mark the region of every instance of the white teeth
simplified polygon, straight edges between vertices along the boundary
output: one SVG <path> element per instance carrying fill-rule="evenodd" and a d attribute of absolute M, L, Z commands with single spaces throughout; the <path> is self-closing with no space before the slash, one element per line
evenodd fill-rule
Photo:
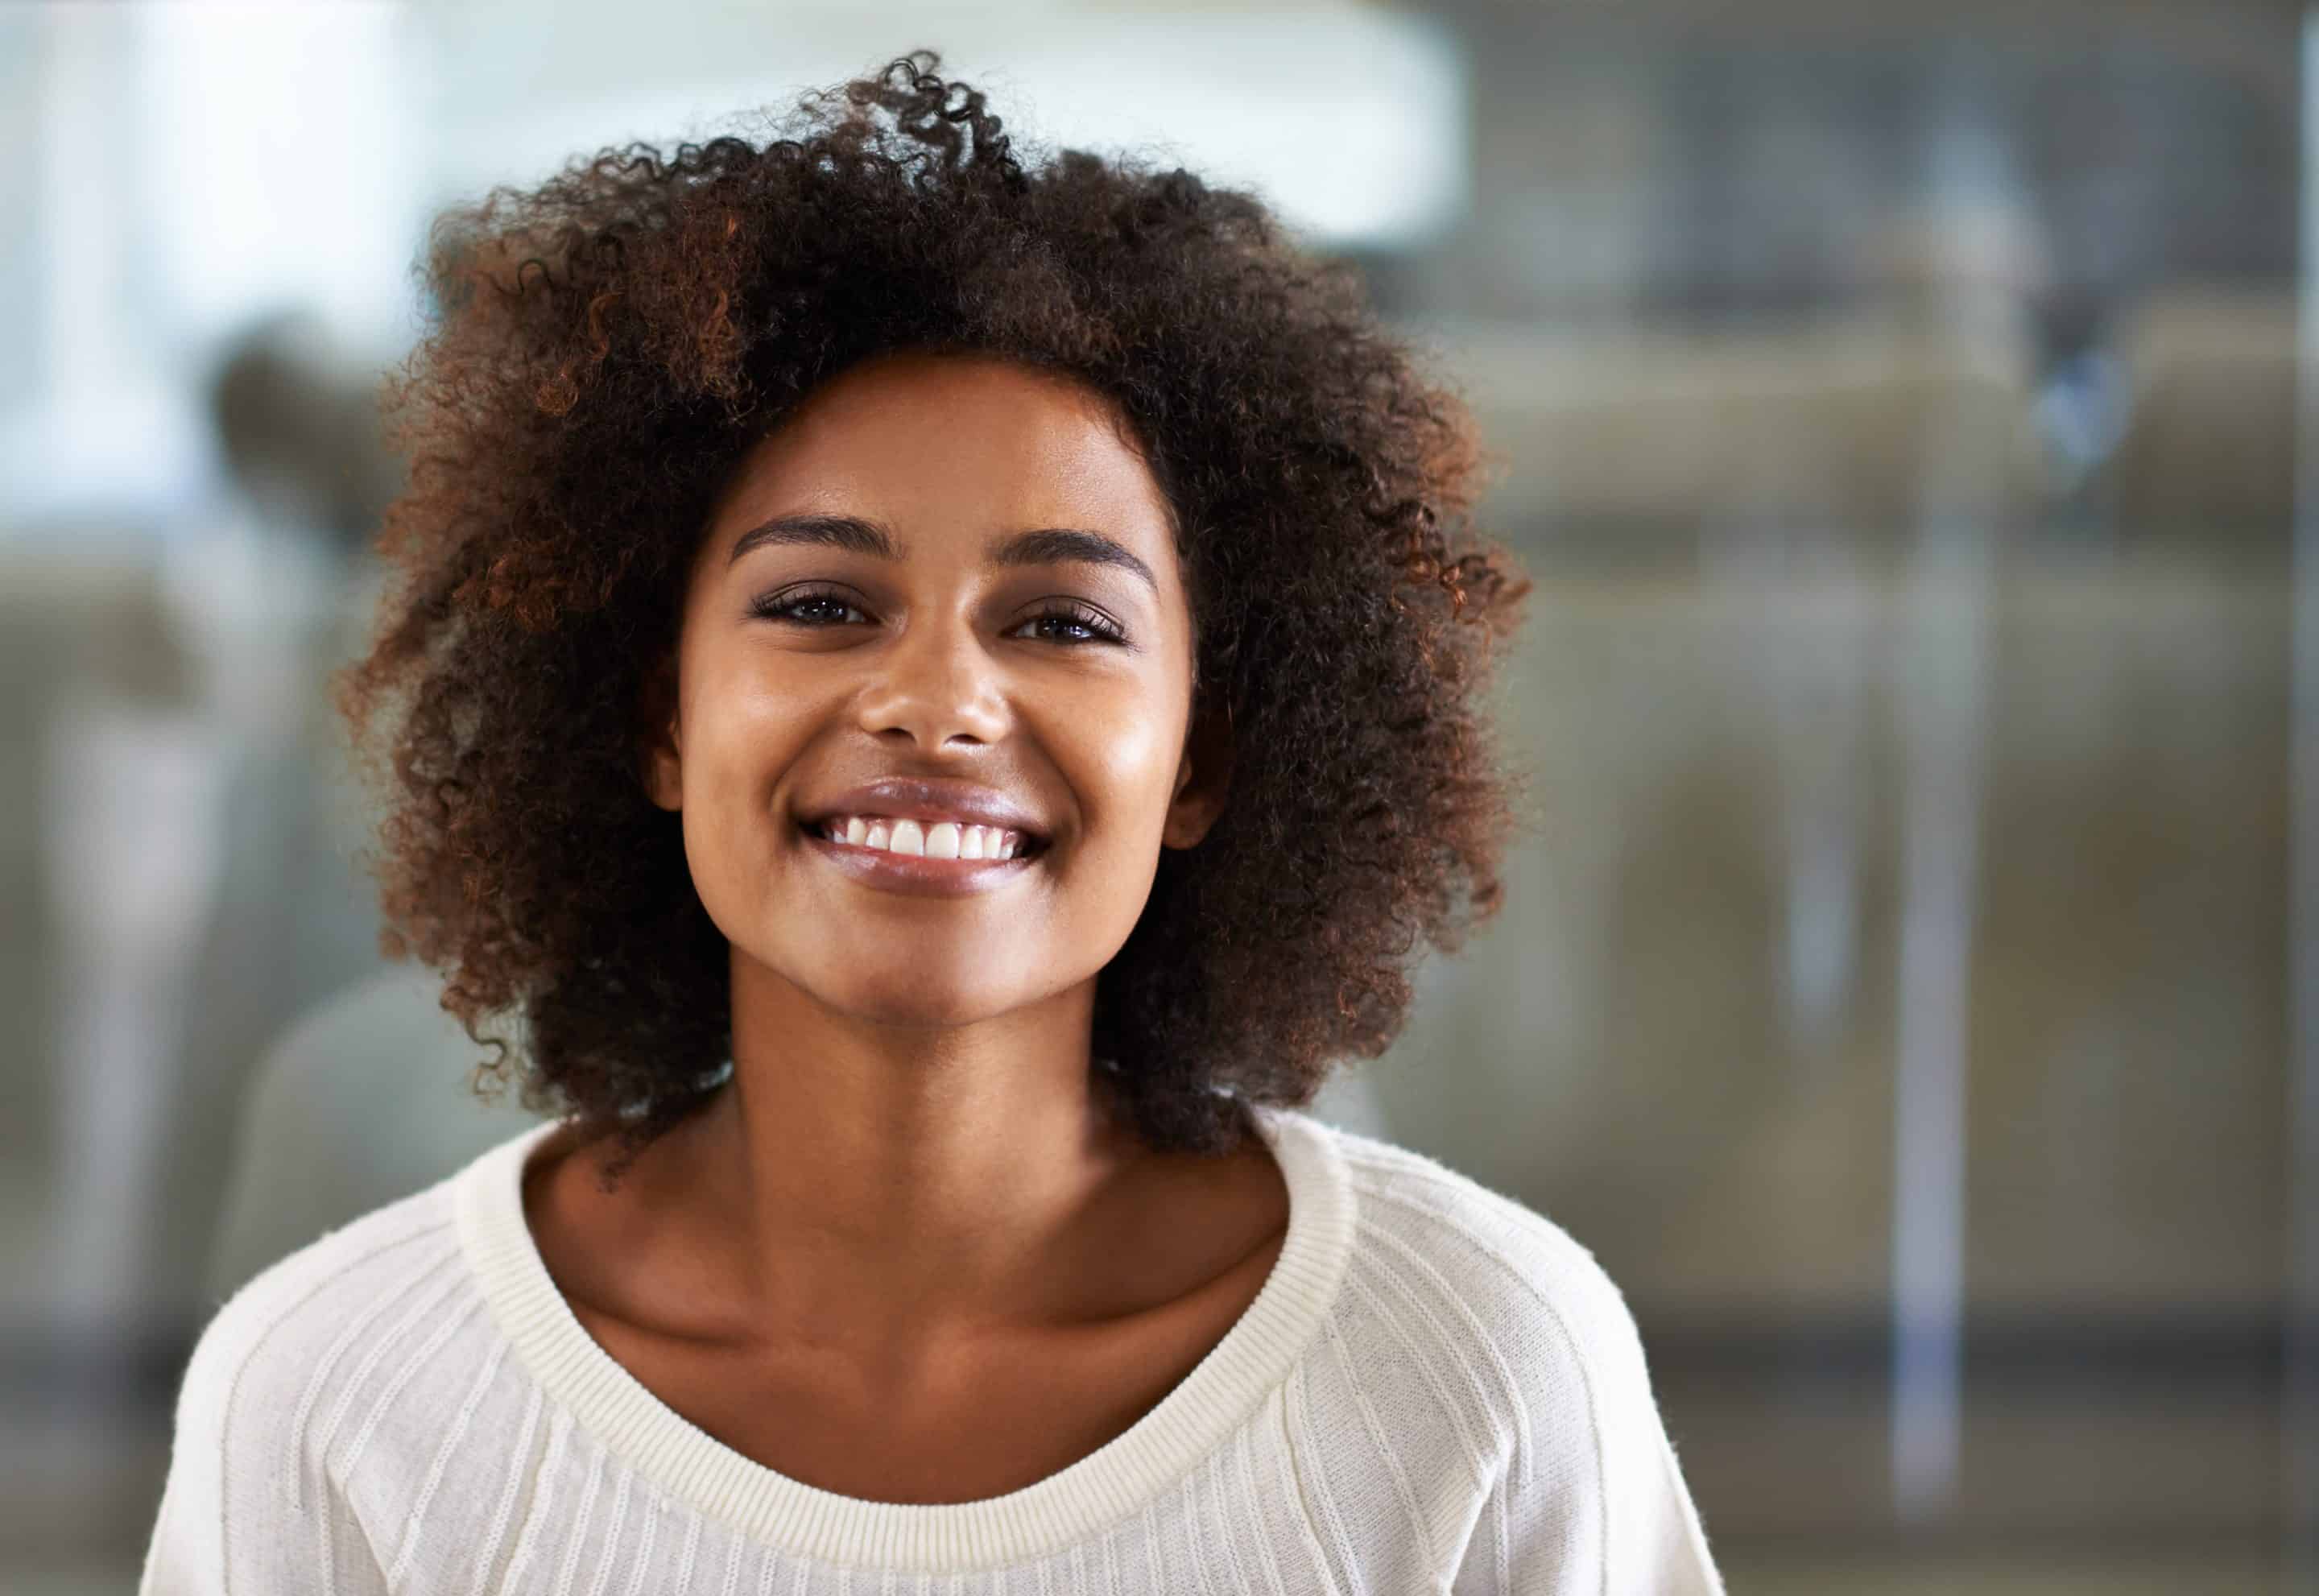
<path fill-rule="evenodd" d="M 818 828 L 824 837 L 852 846 L 938 859 L 1007 860 L 1019 856 L 1027 846 L 1024 837 L 998 826 L 858 816 L 829 819 Z"/>

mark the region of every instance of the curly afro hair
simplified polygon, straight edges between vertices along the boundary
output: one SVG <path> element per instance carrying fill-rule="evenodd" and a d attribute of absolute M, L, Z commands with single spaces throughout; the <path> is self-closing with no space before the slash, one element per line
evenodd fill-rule
<path fill-rule="evenodd" d="M 1165 852 L 1141 920 L 1098 979 L 1092 1056 L 1143 1141 L 1160 1150 L 1230 1151 L 1248 1130 L 1235 1100 L 1302 1106 L 1340 1059 L 1381 1053 L 1404 1023 L 1421 942 L 1446 949 L 1496 906 L 1511 809 L 1482 703 L 1493 656 L 1528 587 L 1504 552 L 1466 531 L 1479 454 L 1466 410 L 1378 326 L 1350 269 L 1304 255 L 1259 199 L 1174 171 L 1069 149 L 1025 166 L 980 95 L 922 50 L 839 89 L 805 95 L 774 138 L 605 149 L 525 193 L 503 188 L 438 221 L 427 265 L 436 313 L 387 401 L 410 473 L 379 540 L 396 573 L 372 648 L 341 680 L 342 703 L 386 791 L 380 878 L 391 957 L 415 955 L 445 972 L 444 1007 L 494 1053 L 477 1070 L 481 1091 L 519 1076 L 526 1105 L 621 1138 L 626 1159 L 709 1098 L 730 1055 L 728 951 L 691 885 L 676 817 L 647 801 L 637 762 L 650 681 L 673 648 L 684 583 L 715 498 L 744 452 L 832 375 L 886 350 L 969 351 L 1066 374 L 1114 402 L 1173 509 L 1196 630 L 1195 711 L 1227 725 L 1235 765 L 1225 812 L 1196 849 Z"/>

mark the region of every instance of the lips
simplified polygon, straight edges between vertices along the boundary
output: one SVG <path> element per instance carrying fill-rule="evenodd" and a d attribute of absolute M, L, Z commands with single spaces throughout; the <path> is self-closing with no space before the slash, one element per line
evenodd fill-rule
<path fill-rule="evenodd" d="M 849 817 L 882 816 L 893 821 L 912 820 L 927 828 L 943 822 L 1015 832 L 1024 839 L 1026 854 L 1044 849 L 1051 834 L 1043 818 L 1031 807 L 995 788 L 952 779 L 889 777 L 868 782 L 817 801 L 799 814 L 799 824 L 810 832 Z"/>
<path fill-rule="evenodd" d="M 868 784 L 836 796 L 799 820 L 807 849 L 863 888 L 908 897 L 959 898 L 1003 889 L 1033 871 L 1048 843 L 1030 809 L 995 789 L 965 783 L 894 779 Z M 978 852 L 964 845 L 970 836 L 982 845 Z"/>

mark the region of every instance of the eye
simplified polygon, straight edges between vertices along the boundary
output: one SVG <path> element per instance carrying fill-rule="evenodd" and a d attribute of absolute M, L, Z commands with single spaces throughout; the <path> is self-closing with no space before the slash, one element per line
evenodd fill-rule
<path fill-rule="evenodd" d="M 849 624 L 848 618 L 869 618 L 842 591 L 826 587 L 789 588 L 754 599 L 750 607 L 750 614 L 760 619 L 781 621 L 810 627 L 822 627 Z"/>
<path fill-rule="evenodd" d="M 1096 643 L 1125 644 L 1125 634 L 1110 618 L 1087 605 L 1074 601 L 1061 601 L 1038 612 L 1014 629 L 1018 633 L 1027 631 L 1033 640 L 1061 643 L 1071 645 Z"/>

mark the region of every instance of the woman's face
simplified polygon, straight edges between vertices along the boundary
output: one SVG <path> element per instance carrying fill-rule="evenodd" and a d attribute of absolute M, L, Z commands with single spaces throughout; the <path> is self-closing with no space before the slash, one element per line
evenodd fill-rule
<path fill-rule="evenodd" d="M 672 717 L 650 760 L 653 801 L 681 813 L 689 868 L 708 913 L 734 947 L 736 986 L 786 982 L 835 1012 L 889 1023 L 953 1025 L 1001 1014 L 1087 984 L 1123 943 L 1147 900 L 1160 845 L 1191 846 L 1222 806 L 1222 771 L 1195 769 L 1187 749 L 1192 672 L 1189 615 L 1161 491 L 1098 396 L 1061 377 L 983 358 L 895 354 L 834 378 L 744 459 L 714 510 L 689 584 L 677 653 Z"/>

